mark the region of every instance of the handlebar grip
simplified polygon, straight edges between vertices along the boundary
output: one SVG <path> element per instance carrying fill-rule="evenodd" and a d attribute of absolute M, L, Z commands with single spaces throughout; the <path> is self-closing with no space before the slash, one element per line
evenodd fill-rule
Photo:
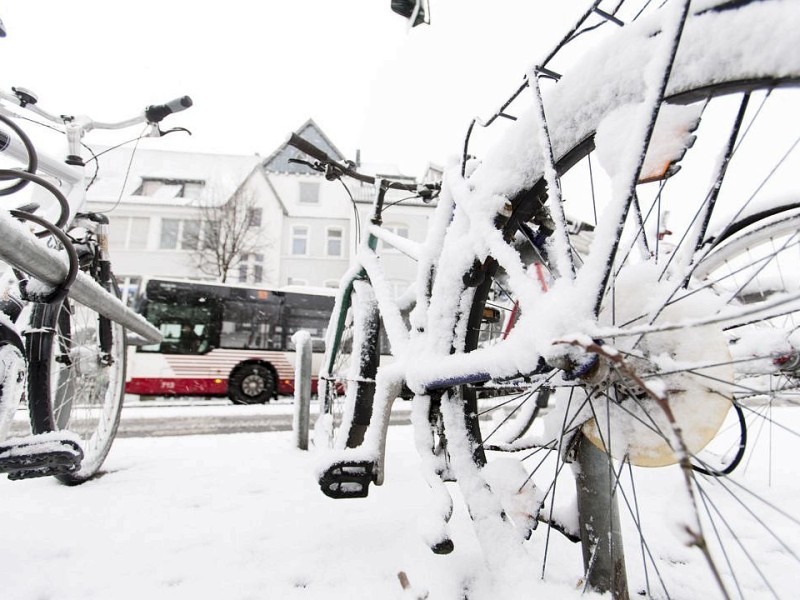
<path fill-rule="evenodd" d="M 323 163 L 334 163 L 335 161 L 322 150 L 307 140 L 293 133 L 292 133 L 287 141 L 288 144 L 293 146 L 311 157 Z"/>
<path fill-rule="evenodd" d="M 193 102 L 189 96 L 184 96 L 168 102 L 164 104 L 148 106 L 145 110 L 145 116 L 148 122 L 153 123 L 157 123 L 161 121 L 170 114 L 184 110 L 192 106 Z"/>

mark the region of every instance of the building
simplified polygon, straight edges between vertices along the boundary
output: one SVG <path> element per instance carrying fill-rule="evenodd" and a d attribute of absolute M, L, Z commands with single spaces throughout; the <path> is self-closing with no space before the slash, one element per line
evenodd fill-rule
<path fill-rule="evenodd" d="M 111 224 L 112 265 L 126 293 L 133 292 L 143 277 L 164 276 L 198 279 L 219 279 L 196 264 L 199 253 L 207 237 L 208 210 L 232 204 L 232 198 L 247 198 L 247 221 L 262 231 L 258 244 L 229 271 L 227 281 L 262 285 L 273 287 L 292 285 L 335 287 L 349 265 L 360 238 L 366 234 L 374 188 L 349 179 L 346 188 L 341 183 L 327 181 L 322 174 L 295 160 L 308 160 L 306 156 L 285 143 L 267 157 L 191 153 L 144 149 L 118 149 L 102 156 L 98 176 L 86 194 L 90 209 L 108 214 Z M 393 191 L 387 198 L 387 205 L 403 198 L 403 202 L 389 207 L 384 216 L 384 225 L 399 235 L 419 242 L 424 239 L 431 206 Z M 399 294 L 413 281 L 415 270 L 413 261 L 387 248 L 384 261 L 388 279 Z M 311 119 L 295 132 L 340 161 L 346 158 Z M 359 171 L 381 176 L 404 177 L 389 169 L 358 164 Z M 438 178 L 442 173 L 432 170 L 425 177 Z"/>

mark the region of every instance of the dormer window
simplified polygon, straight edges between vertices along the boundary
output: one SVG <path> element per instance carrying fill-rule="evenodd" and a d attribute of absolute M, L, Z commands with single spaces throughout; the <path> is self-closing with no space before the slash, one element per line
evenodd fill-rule
<path fill-rule="evenodd" d="M 205 185 L 205 181 L 201 180 L 172 179 L 162 178 L 153 178 L 143 177 L 140 185 L 133 195 L 166 199 L 173 198 L 184 198 L 193 199 L 198 198 Z"/>

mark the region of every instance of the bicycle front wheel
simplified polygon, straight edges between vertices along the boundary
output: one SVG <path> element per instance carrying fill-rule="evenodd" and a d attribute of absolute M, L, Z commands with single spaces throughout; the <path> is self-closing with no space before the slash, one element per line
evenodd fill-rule
<path fill-rule="evenodd" d="M 339 339 L 326 348 L 325 369 L 319 380 L 319 394 L 321 402 L 320 417 L 315 428 L 315 440 L 318 445 L 340 449 L 357 447 L 362 443 L 372 415 L 372 406 L 375 393 L 375 379 L 380 357 L 380 319 L 374 293 L 368 281 L 355 280 L 350 294 L 345 295 L 349 306 L 344 310 L 333 314 L 330 329 L 340 331 Z"/>
<path fill-rule="evenodd" d="M 51 305 L 37 304 L 33 307 L 27 343 L 29 367 L 28 387 L 29 409 L 33 433 L 42 433 L 66 429 L 80 436 L 84 457 L 78 472 L 56 476 L 64 483 L 72 485 L 82 483 L 97 474 L 109 452 L 117 431 L 123 402 L 126 360 L 124 327 L 67 298 L 63 301 Z"/>

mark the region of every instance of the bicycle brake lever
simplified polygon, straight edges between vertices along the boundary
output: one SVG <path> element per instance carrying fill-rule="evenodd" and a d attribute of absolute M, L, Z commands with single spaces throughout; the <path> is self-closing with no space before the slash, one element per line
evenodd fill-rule
<path fill-rule="evenodd" d="M 289 158 L 288 161 L 290 163 L 295 163 L 304 165 L 316 171 L 323 172 L 324 169 L 319 162 L 313 163 L 305 160 L 294 158 Z"/>
<path fill-rule="evenodd" d="M 190 135 L 192 135 L 191 131 L 186 128 L 182 127 L 174 127 L 170 129 L 166 130 L 161 130 L 156 123 L 154 131 L 158 134 L 152 137 L 163 137 L 170 133 L 179 132 L 184 132 Z"/>

